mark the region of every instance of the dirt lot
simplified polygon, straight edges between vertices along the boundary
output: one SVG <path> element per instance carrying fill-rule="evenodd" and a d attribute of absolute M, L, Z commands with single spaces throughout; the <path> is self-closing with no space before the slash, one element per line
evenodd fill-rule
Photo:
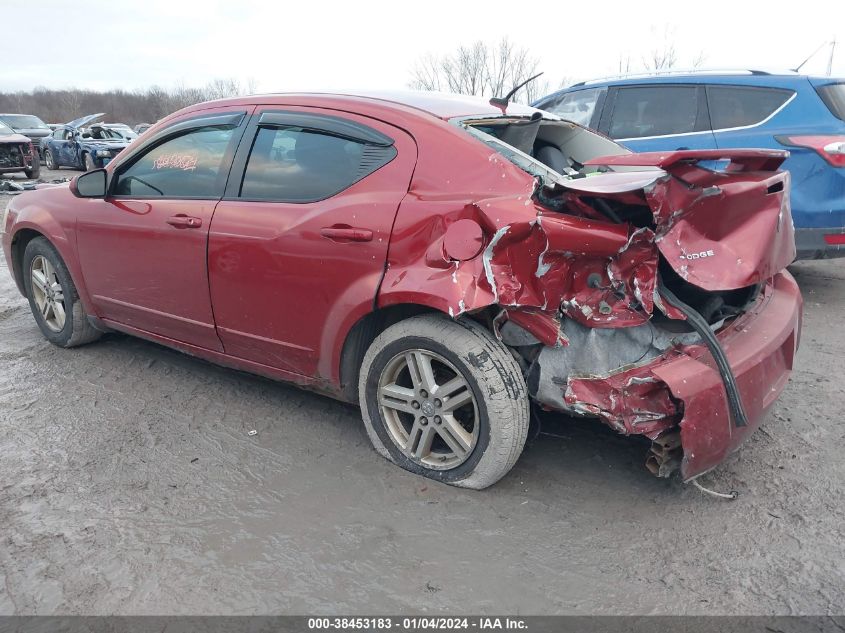
<path fill-rule="evenodd" d="M 60 350 L 45 342 L 4 267 L 0 267 L 0 614 L 429 612 L 436 613 L 836 614 L 845 611 L 845 427 L 842 423 L 845 364 L 845 261 L 802 263 L 792 268 L 806 297 L 805 331 L 792 382 L 762 430 L 721 468 L 703 479 L 715 489 L 741 491 L 737 502 L 718 501 L 678 482 L 656 480 L 642 467 L 646 447 L 592 423 L 562 419 L 549 425 L 505 480 L 483 492 L 461 491 L 418 478 L 388 464 L 370 449 L 357 410 L 294 388 L 214 366 L 149 343 L 116 334 L 79 350 Z"/>

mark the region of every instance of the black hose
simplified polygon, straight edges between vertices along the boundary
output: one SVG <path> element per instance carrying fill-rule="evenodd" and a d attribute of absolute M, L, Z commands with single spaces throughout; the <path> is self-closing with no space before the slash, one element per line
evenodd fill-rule
<path fill-rule="evenodd" d="M 683 313 L 694 330 L 701 336 L 715 361 L 726 391 L 730 412 L 736 427 L 745 427 L 748 423 L 735 377 L 725 354 L 715 335 L 704 318 L 692 307 L 681 300 L 663 284 L 662 278 L 658 277 L 658 288 L 661 295 L 671 304 Z"/>
<path fill-rule="evenodd" d="M 595 198 L 594 201 L 596 205 L 603 214 L 607 217 L 618 224 L 623 222 L 615 212 L 605 200 L 600 198 Z"/>

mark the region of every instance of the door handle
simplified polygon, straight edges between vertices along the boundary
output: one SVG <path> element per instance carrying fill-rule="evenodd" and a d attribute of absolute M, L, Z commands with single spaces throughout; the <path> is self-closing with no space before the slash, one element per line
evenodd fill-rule
<path fill-rule="evenodd" d="M 202 226 L 202 219 L 196 217 L 188 216 L 184 214 L 178 214 L 165 220 L 168 224 L 178 228 L 198 228 Z"/>
<path fill-rule="evenodd" d="M 333 226 L 331 227 L 325 227 L 320 230 L 320 235 L 334 241 L 368 242 L 373 240 L 373 231 L 366 229 L 343 226 Z"/>

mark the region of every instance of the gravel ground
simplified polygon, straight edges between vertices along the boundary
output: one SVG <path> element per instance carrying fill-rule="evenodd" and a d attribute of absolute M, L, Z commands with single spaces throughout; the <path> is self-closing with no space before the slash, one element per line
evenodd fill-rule
<path fill-rule="evenodd" d="M 718 501 L 678 482 L 653 479 L 644 468 L 645 446 L 594 423 L 561 419 L 549 424 L 506 478 L 486 492 L 468 492 L 417 478 L 389 464 L 372 452 L 356 409 L 285 385 L 217 367 L 147 342 L 116 334 L 79 350 L 59 350 L 43 340 L 23 299 L 0 263 L 0 614 L 232 614 L 420 612 L 434 613 L 607 614 L 840 614 L 845 611 L 845 467 L 841 413 L 845 397 L 845 332 L 839 324 L 845 305 L 845 260 L 793 265 L 806 300 L 805 329 L 793 379 L 764 427 L 728 462 L 704 479 L 712 488 L 742 492 L 737 502 Z"/>

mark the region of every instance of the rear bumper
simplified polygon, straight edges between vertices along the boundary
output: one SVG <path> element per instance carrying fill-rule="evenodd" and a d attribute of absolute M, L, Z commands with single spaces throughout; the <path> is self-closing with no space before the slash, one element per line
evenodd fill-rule
<path fill-rule="evenodd" d="M 737 428 L 731 418 L 725 389 L 715 363 L 706 348 L 699 344 L 677 347 L 646 363 L 614 374 L 599 376 L 571 377 L 567 382 L 565 400 L 570 407 L 588 414 L 597 415 L 614 428 L 626 434 L 641 434 L 655 440 L 680 432 L 681 450 L 680 469 L 683 480 L 689 480 L 711 469 L 737 448 L 760 424 L 788 381 L 799 341 L 802 316 L 802 298 L 795 280 L 785 270 L 770 281 L 753 307 L 719 333 L 718 337 L 734 373 L 748 421 L 747 426 Z"/>
<path fill-rule="evenodd" d="M 797 259 L 806 260 L 845 257 L 845 227 L 829 228 L 796 228 L 795 233 Z"/>

